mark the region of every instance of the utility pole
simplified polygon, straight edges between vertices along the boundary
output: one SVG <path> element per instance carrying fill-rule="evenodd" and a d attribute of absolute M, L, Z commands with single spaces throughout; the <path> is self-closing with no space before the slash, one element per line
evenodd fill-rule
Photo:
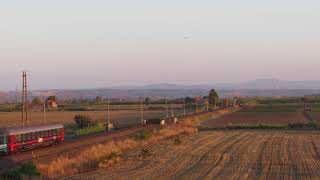
<path fill-rule="evenodd" d="M 184 116 L 186 116 L 186 101 L 185 98 L 183 103 L 185 104 L 183 104 L 184 112 Z"/>
<path fill-rule="evenodd" d="M 140 117 L 141 119 L 140 120 L 142 125 L 144 120 L 143 113 L 143 100 L 141 97 L 140 102 L 140 111 L 141 109 L 140 113 Z"/>
<path fill-rule="evenodd" d="M 47 122 L 46 117 L 46 100 L 47 99 L 43 98 L 43 116 L 44 124 L 48 123 Z"/>
<path fill-rule="evenodd" d="M 19 102 L 18 97 L 18 87 L 16 85 L 16 89 L 15 93 L 16 97 L 15 102 L 16 100 L 16 105 L 18 105 L 18 100 Z"/>
<path fill-rule="evenodd" d="M 108 101 L 107 104 L 107 119 L 108 129 L 110 124 L 111 123 L 110 118 L 110 101 Z"/>
<path fill-rule="evenodd" d="M 207 99 L 205 100 L 206 110 L 207 111 L 209 111 L 209 103 Z"/>
<path fill-rule="evenodd" d="M 171 109 L 171 117 L 174 117 L 174 114 L 172 102 L 170 105 Z"/>
<path fill-rule="evenodd" d="M 198 114 L 198 101 L 196 99 L 196 111 Z"/>
<path fill-rule="evenodd" d="M 23 79 L 22 90 L 22 126 L 24 127 L 28 125 L 28 105 L 29 103 L 28 98 L 27 81 L 27 73 L 25 72 L 23 72 L 22 79 Z"/>
<path fill-rule="evenodd" d="M 166 97 L 166 118 L 170 117 L 169 116 L 168 107 L 168 99 Z"/>

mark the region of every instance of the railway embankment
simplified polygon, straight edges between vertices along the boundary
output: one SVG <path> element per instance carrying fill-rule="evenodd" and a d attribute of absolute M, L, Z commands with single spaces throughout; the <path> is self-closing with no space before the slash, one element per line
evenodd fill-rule
<path fill-rule="evenodd" d="M 124 160 L 123 155 L 130 151 L 137 149 L 141 149 L 141 156 L 144 156 L 148 154 L 146 147 L 153 145 L 165 140 L 174 138 L 183 135 L 194 134 L 199 131 L 195 125 L 200 122 L 221 116 L 225 114 L 233 112 L 236 109 L 230 108 L 226 108 L 224 109 L 220 109 L 210 112 L 201 113 L 180 118 L 178 122 L 173 124 L 167 124 L 156 128 L 150 129 L 131 135 L 126 138 L 119 140 L 112 140 L 106 143 L 96 144 L 86 148 L 74 154 L 65 153 L 60 155 L 55 159 L 51 161 L 41 162 L 35 162 L 41 173 L 47 178 L 58 178 L 100 169 L 104 169 L 109 168 Z"/>

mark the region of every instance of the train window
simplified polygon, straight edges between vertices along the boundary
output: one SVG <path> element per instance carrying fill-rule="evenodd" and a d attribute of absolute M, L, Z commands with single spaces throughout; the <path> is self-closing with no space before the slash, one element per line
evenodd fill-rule
<path fill-rule="evenodd" d="M 36 133 L 34 132 L 32 132 L 32 138 L 33 140 L 36 139 Z"/>
<path fill-rule="evenodd" d="M 39 137 L 39 132 L 37 130 L 35 133 L 35 139 L 38 139 Z"/>
<path fill-rule="evenodd" d="M 5 143 L 4 140 L 4 136 L 0 136 L 0 144 L 4 144 Z"/>
<path fill-rule="evenodd" d="M 45 135 L 44 131 L 41 131 L 40 134 L 41 137 L 44 137 Z"/>
<path fill-rule="evenodd" d="M 57 129 L 57 135 L 60 135 L 61 133 L 61 129 Z"/>
<path fill-rule="evenodd" d="M 26 136 L 27 136 L 27 140 L 31 140 L 32 136 L 31 133 L 27 133 Z"/>
<path fill-rule="evenodd" d="M 53 136 L 54 136 L 58 135 L 56 133 L 56 129 L 54 129 L 52 130 L 53 134 L 52 132 Z"/>
<path fill-rule="evenodd" d="M 52 130 L 49 130 L 49 135 L 51 138 L 52 134 Z"/>
<path fill-rule="evenodd" d="M 25 136 L 26 138 L 25 134 L 21 134 L 21 141 L 25 141 Z"/>
<path fill-rule="evenodd" d="M 45 131 L 45 137 L 48 137 L 48 131 L 49 130 Z"/>
<path fill-rule="evenodd" d="M 16 135 L 15 136 L 15 143 L 20 142 L 20 135 L 18 134 Z"/>

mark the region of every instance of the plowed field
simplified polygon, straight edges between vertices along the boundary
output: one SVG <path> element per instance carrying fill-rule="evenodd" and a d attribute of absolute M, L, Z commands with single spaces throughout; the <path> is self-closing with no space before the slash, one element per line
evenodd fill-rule
<path fill-rule="evenodd" d="M 202 123 L 203 128 L 204 127 L 215 128 L 219 128 L 228 126 L 243 125 L 257 125 L 261 124 L 278 125 L 286 125 L 290 123 L 304 122 L 308 122 L 303 116 L 301 113 L 297 112 L 257 112 L 259 113 L 253 112 L 236 112 L 238 113 L 233 113 L 213 120 Z"/>
<path fill-rule="evenodd" d="M 68 179 L 320 179 L 320 132 L 288 131 L 279 132 L 275 131 L 271 133 L 266 131 L 204 131 L 195 135 L 181 138 L 181 144 L 176 144 L 174 140 L 164 141 L 156 145 L 149 147 L 150 156 L 144 157 L 141 156 L 141 150 L 134 151 L 123 156 L 124 160 L 119 164 L 111 169 L 92 172 L 67 178 Z"/>

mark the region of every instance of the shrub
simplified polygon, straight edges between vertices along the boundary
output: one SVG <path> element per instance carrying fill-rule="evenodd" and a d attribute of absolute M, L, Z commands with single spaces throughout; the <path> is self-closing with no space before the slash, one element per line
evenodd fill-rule
<path fill-rule="evenodd" d="M 176 145 L 180 145 L 182 142 L 180 138 L 180 136 L 177 136 L 174 140 L 174 144 Z"/>
<path fill-rule="evenodd" d="M 149 149 L 145 148 L 144 147 L 141 151 L 141 157 L 144 158 L 151 156 L 151 153 Z"/>
<path fill-rule="evenodd" d="M 138 133 L 135 137 L 136 140 L 144 140 L 148 139 L 154 134 L 154 130 L 150 129 L 146 129 L 144 130 L 140 133 Z"/>
<path fill-rule="evenodd" d="M 303 123 L 289 123 L 288 126 L 288 128 L 304 128 L 305 126 L 305 124 Z"/>
<path fill-rule="evenodd" d="M 103 161 L 99 163 L 98 167 L 101 168 L 106 169 L 110 167 L 115 164 L 116 164 L 121 160 L 120 155 L 118 152 L 112 152 L 106 156 L 105 160 L 103 160 Z"/>
<path fill-rule="evenodd" d="M 19 173 L 18 169 L 13 169 L 6 171 L 1 175 L 1 179 L 16 180 L 22 180 L 22 176 L 20 172 Z"/>
<path fill-rule="evenodd" d="M 21 166 L 19 171 L 23 174 L 25 175 L 36 176 L 40 176 L 40 172 L 37 169 L 37 168 L 32 161 L 29 161 L 25 163 Z"/>
<path fill-rule="evenodd" d="M 90 116 L 88 115 L 84 115 L 78 114 L 80 115 L 75 115 L 74 120 L 78 128 L 84 128 L 89 126 L 95 124 L 92 120 Z"/>
<path fill-rule="evenodd" d="M 313 121 L 311 121 L 307 123 L 296 123 L 288 124 L 288 128 L 295 128 L 293 129 L 303 128 L 316 129 L 320 128 L 320 126 L 317 122 Z"/>
<path fill-rule="evenodd" d="M 23 177 L 28 177 L 28 179 L 35 179 L 35 178 L 40 176 L 41 174 L 38 170 L 37 168 L 32 161 L 29 161 L 21 165 L 21 167 L 9 170 L 5 172 L 1 175 L 1 179 L 16 180 L 21 180 L 25 178 Z"/>

